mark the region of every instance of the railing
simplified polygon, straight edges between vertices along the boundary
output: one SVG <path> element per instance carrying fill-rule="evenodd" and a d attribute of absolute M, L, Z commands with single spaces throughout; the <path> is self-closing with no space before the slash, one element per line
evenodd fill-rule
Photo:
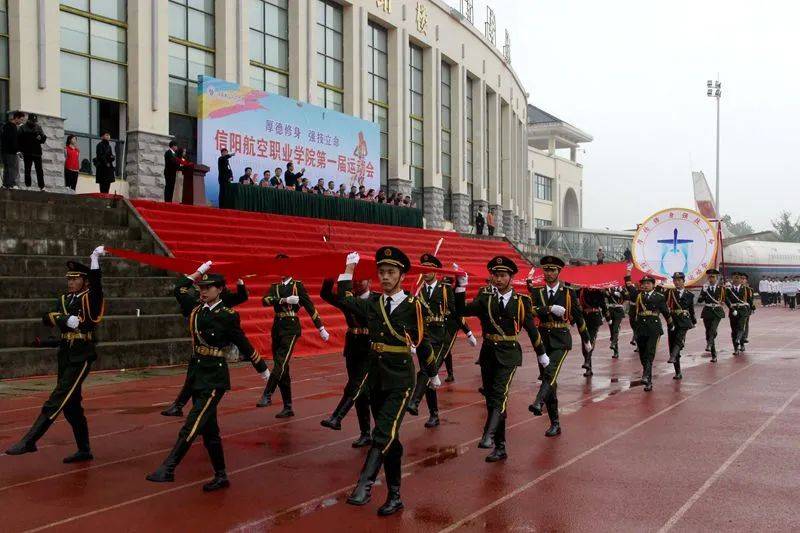
<path fill-rule="evenodd" d="M 575 228 L 549 227 L 536 227 L 536 242 L 540 247 L 552 250 L 565 259 L 574 259 L 586 262 L 595 262 L 598 249 L 603 248 L 606 262 L 624 260 L 625 251 L 631 247 L 633 232 L 598 230 Z"/>

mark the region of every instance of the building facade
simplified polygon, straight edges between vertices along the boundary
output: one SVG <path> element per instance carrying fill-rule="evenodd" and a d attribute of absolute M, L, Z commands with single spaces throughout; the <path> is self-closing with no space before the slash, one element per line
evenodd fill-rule
<path fill-rule="evenodd" d="M 62 185 L 63 147 L 66 134 L 78 136 L 85 179 L 81 187 L 91 187 L 92 157 L 101 132 L 110 132 L 117 155 L 119 179 L 111 190 L 133 197 L 160 198 L 163 190 L 163 152 L 172 137 L 194 154 L 197 126 L 197 76 L 206 74 L 306 101 L 378 123 L 381 133 L 382 186 L 413 196 L 424 211 L 427 227 L 469 231 L 476 207 L 496 208 L 497 232 L 525 242 L 533 236 L 536 182 L 530 169 L 537 159 L 530 152 L 527 94 L 506 56 L 459 11 L 438 0 L 2 0 L 0 27 L 0 55 L 7 54 L 5 72 L 0 57 L 0 99 L 7 90 L 6 108 L 38 113 L 48 136 L 45 159 L 48 186 Z M 557 171 L 541 171 L 557 179 Z"/>

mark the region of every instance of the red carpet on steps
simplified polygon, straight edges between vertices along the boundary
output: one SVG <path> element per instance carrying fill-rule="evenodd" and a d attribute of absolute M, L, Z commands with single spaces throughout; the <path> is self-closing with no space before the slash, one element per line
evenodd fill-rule
<path fill-rule="evenodd" d="M 524 273 L 530 265 L 505 241 L 473 239 L 449 232 L 260 213 L 139 200 L 131 202 L 176 257 L 196 260 L 199 264 L 207 260 L 232 261 L 259 255 L 272 255 L 284 253 L 292 257 L 314 254 L 324 250 L 347 252 L 354 250 L 365 256 L 372 256 L 381 245 L 399 246 L 414 262 L 424 253 L 432 251 L 440 238 L 445 238 L 438 255 L 444 265 L 452 263 L 485 263 L 494 255 L 505 255 L 517 262 Z M 321 300 L 319 293 L 323 275 L 318 278 L 303 280 L 331 336 L 328 344 L 322 341 L 307 314 L 301 311 L 303 334 L 293 355 L 312 355 L 334 352 L 342 348 L 346 325 L 340 312 Z M 246 333 L 262 354 L 270 355 L 270 330 L 274 314 L 261 305 L 261 299 L 274 279 L 257 277 L 246 280 L 251 300 L 238 307 Z M 472 280 L 470 294 L 482 284 L 482 280 Z M 479 323 L 470 320 L 470 325 L 477 334 Z"/>

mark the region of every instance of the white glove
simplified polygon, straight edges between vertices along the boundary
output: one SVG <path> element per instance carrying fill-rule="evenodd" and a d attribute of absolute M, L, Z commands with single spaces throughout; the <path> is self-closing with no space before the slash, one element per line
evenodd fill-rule
<path fill-rule="evenodd" d="M 73 316 L 69 316 L 66 323 L 69 328 L 73 329 L 77 329 L 80 324 L 80 320 L 79 317 L 72 315 Z"/>
<path fill-rule="evenodd" d="M 552 305 L 550 311 L 550 312 L 559 317 L 563 317 L 566 311 L 566 310 L 563 306 L 557 305 Z"/>
<path fill-rule="evenodd" d="M 101 246 L 96 247 L 92 253 L 91 256 L 96 256 L 105 255 L 106 253 L 105 249 L 103 245 L 99 245 Z"/>
<path fill-rule="evenodd" d="M 733 310 L 731 313 L 731 315 L 735 317 L 736 316 L 738 315 L 738 311 L 737 310 Z"/>
<path fill-rule="evenodd" d="M 465 272 L 463 276 L 458 276 L 456 277 L 456 281 L 457 287 L 462 288 L 466 287 L 468 284 L 468 274 Z"/>
<path fill-rule="evenodd" d="M 707 291 L 709 287 L 709 284 L 708 283 L 704 283 L 702 287 L 704 291 Z"/>
<path fill-rule="evenodd" d="M 432 389 L 438 389 L 442 384 L 442 383 L 437 373 L 430 381 L 430 385 Z"/>
<path fill-rule="evenodd" d="M 668 331 L 673 331 L 675 330 L 675 326 L 674 325 L 670 325 L 668 329 L 670 330 Z"/>
<path fill-rule="evenodd" d="M 299 303 L 300 299 L 299 300 L 299 296 L 293 295 L 285 298 L 283 298 L 283 303 L 291 305 L 295 305 Z"/>
<path fill-rule="evenodd" d="M 587 352 L 589 352 L 592 350 L 592 346 L 591 342 L 587 342 L 583 343 L 583 345 Z"/>
<path fill-rule="evenodd" d="M 469 344 L 473 347 L 477 346 L 477 340 L 473 333 L 470 331 L 467 335 L 467 339 Z"/>
<path fill-rule="evenodd" d="M 615 297 L 620 297 L 621 295 L 622 294 L 618 291 L 616 291 L 613 293 Z"/>
<path fill-rule="evenodd" d="M 416 355 L 417 351 L 416 350 L 416 346 L 412 345 L 410 345 L 410 352 L 412 355 Z"/>
<path fill-rule="evenodd" d="M 548 366 L 550 361 L 550 360 L 547 354 L 543 352 L 543 354 L 538 356 L 538 362 L 544 367 Z"/>
<path fill-rule="evenodd" d="M 270 372 L 268 368 L 263 372 L 259 373 L 259 374 L 265 382 L 268 381 L 268 380 L 270 376 Z"/>
<path fill-rule="evenodd" d="M 237 278 L 237 285 L 241 285 L 240 286 L 245 284 L 243 279 L 239 278 L 238 280 Z"/>
<path fill-rule="evenodd" d="M 207 261 L 201 265 L 197 268 L 197 272 L 201 274 L 201 275 L 206 273 L 210 268 L 212 264 L 212 261 Z"/>
<path fill-rule="evenodd" d="M 330 336 L 326 329 L 322 326 L 319 330 L 320 335 L 323 341 L 327 342 L 328 341 Z"/>
<path fill-rule="evenodd" d="M 360 259 L 358 252 L 353 252 L 349 253 L 346 259 L 346 264 L 347 266 L 352 265 L 356 265 L 359 263 Z"/>

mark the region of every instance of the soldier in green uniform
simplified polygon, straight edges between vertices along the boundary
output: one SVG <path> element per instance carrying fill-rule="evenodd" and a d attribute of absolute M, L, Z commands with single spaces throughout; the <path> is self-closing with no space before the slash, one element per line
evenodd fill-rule
<path fill-rule="evenodd" d="M 495 448 L 485 459 L 488 463 L 507 459 L 506 434 L 507 403 L 512 380 L 518 367 L 522 365 L 522 347 L 519 341 L 519 335 L 524 329 L 538 357 L 539 363 L 546 365 L 549 361 L 544 349 L 541 337 L 535 324 L 531 299 L 526 295 L 517 294 L 512 285 L 512 281 L 519 269 L 512 260 L 503 256 L 496 256 L 486 264 L 496 291 L 482 291 L 467 305 L 465 296 L 467 276 L 458 277 L 455 291 L 457 312 L 460 317 L 471 316 L 478 317 L 481 321 L 483 340 L 479 358 L 482 382 L 482 391 L 486 401 L 487 418 L 478 448 Z"/>
<path fill-rule="evenodd" d="M 560 258 L 552 256 L 543 256 L 540 261 L 545 279 L 545 286 L 536 288 L 529 285 L 535 311 L 540 320 L 539 327 L 546 350 L 550 357 L 549 364 L 544 364 L 540 369 L 542 376 L 542 383 L 533 404 L 528 409 L 536 416 L 541 416 L 546 405 L 551 424 L 544 434 L 548 437 L 554 437 L 562 433 L 558 412 L 557 379 L 562 365 L 572 347 L 572 337 L 569 329 L 571 324 L 577 325 L 583 348 L 590 351 L 592 347 L 589 338 L 588 332 L 577 297 L 573 290 L 564 286 L 558 279 L 561 270 L 565 264 Z"/>
<path fill-rule="evenodd" d="M 578 298 L 586 326 L 591 350 L 582 345 L 582 354 L 584 358 L 584 362 L 582 366 L 585 370 L 583 377 L 590 377 L 593 375 L 592 364 L 592 356 L 596 341 L 597 335 L 607 311 L 604 292 L 599 289 L 584 287 L 578 291 Z"/>
<path fill-rule="evenodd" d="M 638 353 L 638 347 L 636 347 L 636 335 L 634 315 L 635 308 L 634 304 L 638 294 L 638 287 L 634 284 L 630 275 L 626 275 L 624 278 L 625 284 L 625 299 L 629 302 L 628 307 L 628 313 L 629 323 L 633 335 L 630 344 L 634 346 L 634 351 Z"/>
<path fill-rule="evenodd" d="M 749 334 L 749 326 L 750 318 L 755 312 L 755 305 L 753 304 L 745 322 L 744 334 L 743 336 L 742 343 L 740 346 L 740 352 L 745 352 L 746 344 L 750 341 L 748 340 Z M 743 279 L 743 283 L 746 287 L 750 289 L 752 295 L 754 294 L 753 289 L 749 283 L 749 275 L 746 273 L 742 273 Z"/>
<path fill-rule="evenodd" d="M 642 381 L 645 385 L 644 391 L 652 391 L 652 366 L 660 337 L 663 333 L 662 325 L 658 314 L 663 315 L 671 332 L 674 328 L 670 312 L 667 307 L 665 297 L 654 288 L 655 278 L 645 274 L 640 281 L 641 289 L 634 303 L 634 318 L 636 325 L 637 344 L 639 351 L 640 361 L 643 367 Z"/>
<path fill-rule="evenodd" d="M 183 416 L 182 408 L 191 399 L 192 385 L 189 377 L 195 374 L 189 369 L 187 369 L 187 375 L 183 385 L 177 397 L 171 405 L 160 413 L 164 416 L 172 416 L 179 417 Z M 230 291 L 225 287 L 220 295 L 223 306 L 232 308 L 247 301 L 249 296 L 243 280 L 239 279 L 237 282 L 237 290 L 235 293 Z M 183 287 L 189 298 L 189 292 L 193 298 L 198 299 L 199 295 L 194 287 Z M 193 357 L 189 359 L 189 365 L 196 364 L 197 359 Z"/>
<path fill-rule="evenodd" d="M 338 292 L 341 305 L 367 322 L 371 341 L 369 359 L 368 381 L 371 408 L 375 422 L 372 437 L 372 443 L 359 477 L 357 485 L 347 500 L 351 505 L 364 505 L 370 501 L 372 487 L 383 463 L 388 491 L 387 500 L 378 510 L 379 515 L 386 516 L 403 509 L 400 491 L 403 448 L 399 440 L 399 431 L 415 382 L 414 353 L 423 361 L 431 361 L 432 349 L 427 339 L 424 325 L 427 312 L 417 298 L 403 291 L 402 284 L 411 265 L 410 260 L 402 251 L 394 247 L 385 246 L 377 250 L 375 257 L 382 293 L 366 299 L 356 298 L 352 291 L 352 277 L 359 259 L 358 253 L 354 252 L 347 256 L 345 272 L 339 277 Z"/>
<path fill-rule="evenodd" d="M 322 421 L 320 425 L 336 430 L 341 430 L 341 422 L 352 407 L 355 406 L 361 436 L 351 444 L 355 448 L 371 445 L 369 394 L 367 384 L 370 348 L 370 338 L 367 320 L 362 315 L 354 313 L 340 303 L 340 297 L 333 291 L 334 279 L 324 279 L 321 291 L 322 299 L 340 310 L 344 315 L 347 325 L 343 355 L 344 355 L 348 379 L 342 398 L 330 417 Z M 370 279 L 354 281 L 352 296 L 367 301 L 374 296 L 370 288 Z"/>
<path fill-rule="evenodd" d="M 743 272 L 734 272 L 732 275 L 732 285 L 726 289 L 726 301 L 729 311 L 729 316 L 733 346 L 733 356 L 740 355 L 744 350 L 744 344 L 746 337 L 747 326 L 750 314 L 755 308 L 753 300 L 753 291 L 745 283 L 745 278 Z"/>
<path fill-rule="evenodd" d="M 614 287 L 606 290 L 606 319 L 609 325 L 610 337 L 610 348 L 613 353 L 612 358 L 616 359 L 619 358 L 619 334 L 622 321 L 625 316 L 624 303 L 626 300 L 627 290 L 624 288 Z"/>
<path fill-rule="evenodd" d="M 231 344 L 237 347 L 241 355 L 250 362 L 265 381 L 270 377 L 266 363 L 252 346 L 242 330 L 238 313 L 223 304 L 219 296 L 226 285 L 222 275 L 206 273 L 211 265 L 210 261 L 200 266 L 195 273 L 179 278 L 175 286 L 174 293 L 184 316 L 188 316 L 194 362 L 187 368 L 188 380 L 191 384 L 193 404 L 172 450 L 157 469 L 145 478 L 151 482 L 173 482 L 175 469 L 188 451 L 197 435 L 202 435 L 214 472 L 214 479 L 202 487 L 207 492 L 224 488 L 230 485 L 226 473 L 225 462 L 217 417 L 217 407 L 226 391 L 230 389 L 230 376 L 224 350 Z M 199 297 L 191 288 L 195 281 L 199 288 Z"/>
<path fill-rule="evenodd" d="M 719 281 L 719 270 L 711 268 L 705 271 L 709 282 L 705 283 L 698 298 L 698 303 L 702 303 L 704 307 L 701 314 L 705 329 L 706 344 L 706 351 L 711 353 L 711 362 L 717 362 L 717 354 L 715 342 L 719 323 L 725 316 L 724 308 L 726 292 L 724 286 Z"/>
<path fill-rule="evenodd" d="M 18 442 L 6 450 L 6 455 L 19 455 L 37 451 L 36 443 L 46 432 L 62 411 L 72 428 L 78 451 L 64 458 L 63 463 L 86 461 L 93 459 L 90 447 L 88 424 L 81 404 L 82 385 L 97 357 L 95 349 L 95 332 L 104 314 L 104 301 L 99 257 L 105 254 L 104 246 L 99 246 L 90 255 L 90 267 L 71 261 L 67 263 L 67 292 L 56 301 L 55 310 L 43 316 L 44 325 L 55 327 L 62 333 L 57 353 L 58 369 L 57 384 L 28 433 Z"/>
<path fill-rule="evenodd" d="M 684 346 L 687 331 L 695 327 L 697 321 L 695 316 L 694 305 L 694 296 L 689 290 L 685 289 L 685 273 L 676 271 L 672 276 L 674 288 L 668 290 L 666 294 L 667 306 L 672 318 L 673 328 L 668 331 L 669 363 L 674 364 L 675 374 L 674 379 L 679 380 L 683 378 L 680 363 L 681 352 Z"/>
<path fill-rule="evenodd" d="M 456 314 L 451 314 L 448 323 L 454 336 L 457 336 L 459 329 L 465 333 L 469 345 L 473 347 L 477 346 L 477 340 L 467 322 L 463 317 L 457 317 Z M 453 365 L 452 348 L 448 352 L 444 359 L 447 375 L 444 381 L 450 383 L 455 381 Z M 453 287 L 453 279 L 450 277 L 442 277 L 442 283 Z"/>
<path fill-rule="evenodd" d="M 289 362 L 295 345 L 301 334 L 301 326 L 298 314 L 301 306 L 308 312 L 323 341 L 327 342 L 329 336 L 317 311 L 302 282 L 286 275 L 280 283 L 273 283 L 262 300 L 263 306 L 274 308 L 275 316 L 271 330 L 273 363 L 273 372 L 256 407 L 265 407 L 271 405 L 271 398 L 276 388 L 280 389 L 283 402 L 283 408 L 275 418 L 286 418 L 294 416 L 292 404 L 291 379 L 289 369 Z M 289 258 L 280 253 L 278 259 Z"/>

